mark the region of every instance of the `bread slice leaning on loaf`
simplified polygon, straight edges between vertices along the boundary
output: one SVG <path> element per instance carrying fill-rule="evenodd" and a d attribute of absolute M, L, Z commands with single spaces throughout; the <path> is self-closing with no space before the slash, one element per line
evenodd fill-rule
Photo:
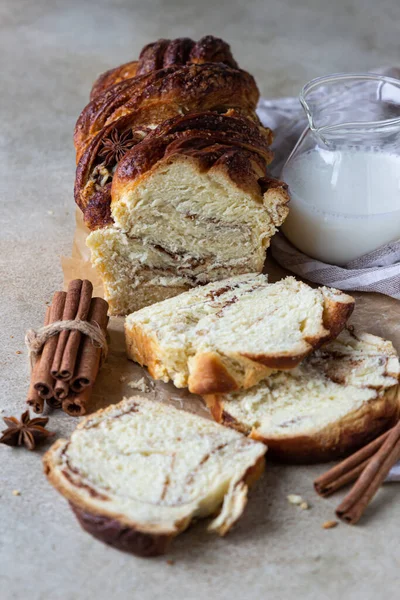
<path fill-rule="evenodd" d="M 128 357 L 147 367 L 152 377 L 165 381 L 172 380 L 177 387 L 188 387 L 191 392 L 201 394 L 222 393 L 253 386 L 276 369 L 292 369 L 315 348 L 337 335 L 343 328 L 354 307 L 353 298 L 336 290 L 325 288 L 314 289 L 292 277 L 269 285 L 266 275 L 248 274 L 227 279 L 201 287 L 143 309 L 128 316 L 125 323 L 125 331 Z"/>
<path fill-rule="evenodd" d="M 49 481 L 70 503 L 82 527 L 97 538 L 117 548 L 143 556 L 151 556 L 164 553 L 171 539 L 187 528 L 194 518 L 206 517 L 219 512 L 208 528 L 224 535 L 241 516 L 247 501 L 248 486 L 260 476 L 264 468 L 265 445 L 248 439 L 236 431 L 223 427 L 208 419 L 138 397 L 133 397 L 91 415 L 81 422 L 73 433 L 70 441 L 59 439 L 44 456 L 44 468 Z"/>
<path fill-rule="evenodd" d="M 252 438 L 265 442 L 273 456 L 292 462 L 314 462 L 332 460 L 355 450 L 367 443 L 396 422 L 400 414 L 399 382 L 400 368 L 398 356 L 391 342 L 366 333 L 356 333 L 350 329 L 343 331 L 337 339 L 325 345 L 307 358 L 292 371 L 275 373 L 250 390 L 221 395 L 209 395 L 204 398 L 216 421 L 247 434 Z"/>

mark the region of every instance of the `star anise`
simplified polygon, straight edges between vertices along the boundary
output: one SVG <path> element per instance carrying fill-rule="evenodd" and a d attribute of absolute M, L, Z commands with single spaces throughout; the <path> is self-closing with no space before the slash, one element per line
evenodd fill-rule
<path fill-rule="evenodd" d="M 34 450 L 37 444 L 55 435 L 55 433 L 44 429 L 49 419 L 40 417 L 31 419 L 30 416 L 29 409 L 21 415 L 20 421 L 14 416 L 2 418 L 8 427 L 2 431 L 2 437 L 0 438 L 0 442 L 10 446 L 20 446 L 23 444 L 30 450 Z"/>
<path fill-rule="evenodd" d="M 121 134 L 115 129 L 111 132 L 110 136 L 103 141 L 103 146 L 98 156 L 105 158 L 105 166 L 113 165 L 119 162 L 128 150 L 134 146 L 139 141 L 133 134 L 131 130 L 128 130 Z"/>

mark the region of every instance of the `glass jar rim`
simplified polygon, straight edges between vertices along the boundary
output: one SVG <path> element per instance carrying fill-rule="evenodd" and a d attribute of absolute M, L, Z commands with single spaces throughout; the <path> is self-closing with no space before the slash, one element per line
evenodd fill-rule
<path fill-rule="evenodd" d="M 386 129 L 392 126 L 400 127 L 400 117 L 372 121 L 356 122 L 346 122 L 338 124 L 316 127 L 314 121 L 312 113 L 306 99 L 310 92 L 324 84 L 349 80 L 374 81 L 393 85 L 400 89 L 400 79 L 396 79 L 379 73 L 352 72 L 350 73 L 336 73 L 329 75 L 319 77 L 313 79 L 304 85 L 300 92 L 299 97 L 300 102 L 307 116 L 310 128 L 313 132 L 322 131 L 331 131 L 336 129 L 351 128 L 359 129 L 360 128 L 371 127 L 379 129 L 383 128 Z"/>

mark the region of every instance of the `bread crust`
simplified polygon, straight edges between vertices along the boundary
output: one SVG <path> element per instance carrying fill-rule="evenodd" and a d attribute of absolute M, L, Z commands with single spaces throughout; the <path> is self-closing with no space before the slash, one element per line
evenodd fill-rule
<path fill-rule="evenodd" d="M 61 474 L 57 463 L 59 456 L 65 452 L 69 443 L 66 439 L 58 439 L 43 457 L 44 472 L 49 481 L 68 501 L 79 522 L 83 529 L 101 541 L 118 549 L 144 557 L 157 556 L 166 552 L 172 539 L 182 532 L 189 526 L 193 519 L 192 515 L 174 521 L 173 528 L 163 527 L 157 524 L 149 524 L 137 523 L 125 515 L 116 512 L 107 506 L 108 497 L 87 486 L 83 483 L 77 483 L 70 476 L 70 472 L 63 469 Z M 249 487 L 253 485 L 263 473 L 265 466 L 265 459 L 263 453 L 248 468 L 241 479 L 235 483 L 242 483 Z M 87 417 L 78 425 L 78 429 L 82 429 L 93 420 L 97 421 L 116 409 L 113 405 Z M 126 401 L 134 407 L 135 398 Z M 81 487 L 90 493 L 84 494 L 80 493 Z M 137 401 L 144 401 L 139 397 Z M 100 506 L 99 500 L 103 502 Z"/>
<path fill-rule="evenodd" d="M 173 40 L 165 39 L 161 39 L 145 46 L 140 53 L 138 70 L 138 74 L 146 73 L 173 65 L 183 65 L 191 63 L 197 64 L 210 63 L 221 63 L 231 67 L 237 68 L 238 66 L 231 53 L 230 46 L 223 40 L 209 35 L 203 37 L 197 42 L 189 38 L 178 38 Z"/>
<path fill-rule="evenodd" d="M 263 436 L 255 429 L 249 429 L 243 424 L 238 422 L 229 414 L 224 411 L 224 403 L 223 396 L 214 394 L 203 397 L 214 419 L 221 424 L 227 426 L 247 435 L 253 439 L 265 443 L 268 447 L 269 455 L 276 460 L 289 463 L 308 464 L 332 461 L 343 457 L 352 453 L 369 442 L 395 424 L 400 416 L 400 401 L 399 386 L 395 385 L 378 398 L 365 403 L 358 409 L 349 413 L 341 419 L 310 435 L 282 436 Z"/>
<path fill-rule="evenodd" d="M 152 557 L 161 555 L 166 553 L 174 536 L 170 535 L 143 533 L 132 526 L 128 527 L 124 526 L 116 519 L 84 510 L 70 502 L 70 506 L 83 529 L 97 539 L 120 550 L 134 554 L 143 557 Z"/>
<path fill-rule="evenodd" d="M 127 356 L 142 366 L 146 366 L 151 376 L 155 379 L 167 382 L 169 378 L 166 370 L 159 358 L 161 350 L 155 339 L 149 336 L 138 326 L 134 326 L 128 329 L 125 322 L 125 336 Z"/>
<path fill-rule="evenodd" d="M 212 110 L 218 108 L 236 108 L 251 112 L 255 110 L 260 95 L 253 77 L 246 72 L 216 63 L 210 64 L 192 64 L 181 66 L 172 66 L 119 82 L 96 96 L 83 110 L 75 126 L 74 141 L 78 160 L 92 138 L 108 124 L 127 114 L 137 113 L 137 123 L 146 124 L 161 123 L 172 116 L 184 113 Z"/>
<path fill-rule="evenodd" d="M 111 86 L 124 80 L 170 66 L 179 66 L 191 63 L 197 64 L 210 63 L 221 63 L 235 68 L 239 67 L 231 54 L 230 46 L 222 39 L 211 36 L 205 36 L 197 42 L 189 38 L 179 38 L 172 40 L 161 39 L 145 46 L 142 50 L 138 61 L 134 60 L 107 71 L 99 76 L 93 85 L 90 96 L 91 100 Z"/>
<path fill-rule="evenodd" d="M 90 101 L 104 92 L 116 84 L 136 76 L 139 61 L 135 60 L 123 64 L 117 67 L 108 70 L 98 76 L 93 85 L 90 94 Z"/>
<path fill-rule="evenodd" d="M 272 194 L 282 199 L 282 205 L 286 206 L 289 200 L 286 183 L 270 178 L 268 187 L 264 177 L 266 165 L 272 158 L 272 153 L 269 148 L 272 138 L 271 131 L 263 128 L 232 110 L 224 114 L 206 112 L 174 117 L 165 121 L 148 135 L 141 129 L 135 130 L 136 115 L 127 115 L 107 126 L 94 137 L 80 159 L 77 167 L 74 192 L 76 202 L 83 212 L 85 222 L 90 229 L 105 227 L 113 222 L 110 206 L 112 197 L 118 203 L 118 197 L 139 183 L 142 175 L 150 176 L 154 167 L 162 160 L 170 161 L 178 157 L 185 157 L 195 163 L 197 169 L 202 172 L 212 167 L 221 169 L 237 186 L 247 190 L 261 202 L 263 197 L 267 199 Z M 134 146 L 122 159 L 114 175 L 110 164 L 106 176 L 109 182 L 101 186 L 92 180 L 100 162 L 104 139 L 110 138 L 116 131 L 118 135 L 132 129 L 131 142 Z M 282 224 L 287 212 L 277 207 L 278 214 L 277 225 Z M 111 180 L 116 182 L 111 186 Z"/>

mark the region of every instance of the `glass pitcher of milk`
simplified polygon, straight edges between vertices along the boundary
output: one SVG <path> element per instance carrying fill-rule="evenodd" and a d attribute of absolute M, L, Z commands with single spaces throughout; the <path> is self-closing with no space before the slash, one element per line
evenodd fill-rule
<path fill-rule="evenodd" d="M 308 125 L 282 169 L 282 178 L 289 186 L 291 197 L 289 216 L 281 229 L 295 246 L 308 255 L 327 263 L 343 265 L 387 243 L 400 238 L 400 80 L 373 74 L 340 74 L 313 80 L 304 87 L 300 95 L 300 101 L 307 115 Z"/>

